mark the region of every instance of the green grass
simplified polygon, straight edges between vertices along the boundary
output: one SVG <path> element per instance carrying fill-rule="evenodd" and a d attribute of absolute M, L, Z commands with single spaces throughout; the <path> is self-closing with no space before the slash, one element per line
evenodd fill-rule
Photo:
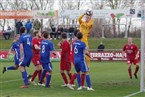
<path fill-rule="evenodd" d="M 127 44 L 127 39 L 123 38 L 104 38 L 106 39 L 98 38 L 100 39 L 94 38 L 89 38 L 89 48 L 92 49 L 97 49 L 97 48 L 101 41 L 102 42 L 103 42 L 105 46 L 105 49 L 122 49 L 123 46 L 126 42 Z M 6 40 L 0 39 L 0 48 L 3 49 L 9 49 L 11 44 L 13 40 L 12 39 L 10 40 Z M 137 44 L 137 45 L 140 49 L 140 38 L 134 38 L 134 43 Z M 52 40 L 53 44 L 54 42 L 55 49 L 59 49 L 59 47 L 57 45 L 60 40 Z"/>
<path fill-rule="evenodd" d="M 0 92 L 0 96 L 3 97 L 48 97 L 122 97 L 138 91 L 139 91 L 139 85 L 140 79 L 129 79 L 127 72 L 127 66 L 125 62 L 91 62 L 91 68 L 90 73 L 91 77 L 92 85 L 95 90 L 94 92 L 92 91 L 88 91 L 85 89 L 81 91 L 77 91 L 76 89 L 77 87 L 76 85 L 75 90 L 69 90 L 69 89 L 65 87 L 61 87 L 61 86 L 63 83 L 62 79 L 59 73 L 59 62 L 52 62 L 53 64 L 53 74 L 51 84 L 52 88 L 47 88 L 49 89 L 40 86 L 36 86 L 30 85 L 28 89 L 20 89 L 19 86 L 21 86 L 23 83 L 21 79 L 21 72 L 20 74 L 19 70 L 15 71 L 8 71 L 4 74 L 0 75 L 0 88 L 1 86 Z M 0 72 L 2 72 L 2 67 L 7 66 L 11 66 L 9 65 L 14 63 L 10 62 L 1 62 L 0 67 Z M 34 70 L 34 66 L 31 64 L 32 65 L 28 68 L 27 69 L 30 74 L 32 74 Z M 139 97 L 143 97 L 144 94 L 145 96 L 145 93 L 142 93 L 137 96 Z M 132 69 L 134 70 L 134 65 Z M 15 80 L 16 81 L 11 81 L 11 80 Z M 34 80 L 37 81 L 37 79 Z M 133 97 L 138 97 L 136 96 L 135 96 Z M 12 82 L 7 82 L 10 81 Z"/>

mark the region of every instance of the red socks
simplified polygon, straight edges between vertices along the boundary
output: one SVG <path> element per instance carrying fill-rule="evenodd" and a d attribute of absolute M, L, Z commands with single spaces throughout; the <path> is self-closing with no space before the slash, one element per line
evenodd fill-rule
<path fill-rule="evenodd" d="M 65 73 L 61 73 L 61 75 L 66 85 L 67 83 L 68 85 L 68 81 Z"/>
<path fill-rule="evenodd" d="M 38 72 L 39 71 L 35 70 L 32 76 L 31 81 L 34 81 L 35 77 L 36 77 Z"/>
<path fill-rule="evenodd" d="M 85 76 L 85 74 L 81 74 L 81 86 L 84 86 Z"/>
<path fill-rule="evenodd" d="M 70 84 L 74 84 L 74 80 L 76 79 L 77 75 L 78 74 L 74 73 L 71 78 L 70 83 Z"/>
<path fill-rule="evenodd" d="M 132 79 L 132 73 L 131 69 L 128 69 L 128 73 L 131 79 Z"/>
<path fill-rule="evenodd" d="M 40 81 L 40 77 L 41 77 L 42 70 L 41 70 L 39 71 L 38 72 L 38 83 Z"/>
<path fill-rule="evenodd" d="M 137 74 L 138 70 L 139 70 L 139 66 L 136 66 L 134 74 Z"/>

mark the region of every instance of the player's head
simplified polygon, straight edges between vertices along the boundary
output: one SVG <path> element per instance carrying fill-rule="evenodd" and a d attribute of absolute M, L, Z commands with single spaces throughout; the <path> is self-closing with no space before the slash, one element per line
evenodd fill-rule
<path fill-rule="evenodd" d="M 39 31 L 35 31 L 34 34 L 34 36 L 41 37 L 41 32 Z"/>
<path fill-rule="evenodd" d="M 25 27 L 21 27 L 20 30 L 20 31 L 22 34 L 25 33 Z"/>
<path fill-rule="evenodd" d="M 77 33 L 81 32 L 79 31 L 81 30 L 75 30 L 74 32 L 74 36 L 77 37 Z"/>
<path fill-rule="evenodd" d="M 61 35 L 62 39 L 67 39 L 67 34 L 66 33 L 62 33 Z"/>
<path fill-rule="evenodd" d="M 80 41 L 82 39 L 83 35 L 80 31 L 78 34 L 77 32 L 77 37 Z"/>
<path fill-rule="evenodd" d="M 15 39 L 13 40 L 18 41 L 19 40 L 20 34 L 16 34 L 15 37 Z"/>
<path fill-rule="evenodd" d="M 44 39 L 48 39 L 49 37 L 49 33 L 47 31 L 43 31 L 44 34 L 43 35 Z"/>
<path fill-rule="evenodd" d="M 130 37 L 128 39 L 128 44 L 132 44 L 133 39 Z"/>

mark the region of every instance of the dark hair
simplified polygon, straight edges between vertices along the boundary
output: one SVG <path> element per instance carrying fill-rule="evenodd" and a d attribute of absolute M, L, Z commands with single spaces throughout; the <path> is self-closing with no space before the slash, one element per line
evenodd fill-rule
<path fill-rule="evenodd" d="M 75 38 L 77 35 L 77 33 L 81 32 L 79 30 L 75 30 L 74 33 Z"/>
<path fill-rule="evenodd" d="M 25 27 L 21 27 L 20 30 L 21 33 L 25 33 Z"/>
<path fill-rule="evenodd" d="M 82 39 L 83 35 L 80 31 L 78 34 L 77 32 L 77 37 L 78 39 Z"/>
<path fill-rule="evenodd" d="M 61 35 L 62 39 L 66 39 L 67 38 L 67 34 L 63 32 Z"/>
<path fill-rule="evenodd" d="M 34 34 L 35 37 L 38 32 L 39 34 L 39 31 L 35 31 Z"/>
<path fill-rule="evenodd" d="M 43 33 L 43 37 L 46 39 L 47 39 L 49 35 L 50 34 L 46 31 L 41 32 Z"/>

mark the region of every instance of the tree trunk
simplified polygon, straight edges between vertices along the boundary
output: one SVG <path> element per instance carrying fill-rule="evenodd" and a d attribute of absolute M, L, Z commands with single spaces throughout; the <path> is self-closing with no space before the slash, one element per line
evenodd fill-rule
<path fill-rule="evenodd" d="M 116 30 L 116 28 L 115 21 L 116 23 L 115 19 L 112 20 L 113 24 L 113 31 L 114 37 L 117 37 Z"/>
<path fill-rule="evenodd" d="M 41 33 L 43 30 L 43 19 L 41 19 Z"/>
<path fill-rule="evenodd" d="M 130 33 L 131 23 L 131 17 L 130 19 L 127 32 L 129 34 Z"/>

